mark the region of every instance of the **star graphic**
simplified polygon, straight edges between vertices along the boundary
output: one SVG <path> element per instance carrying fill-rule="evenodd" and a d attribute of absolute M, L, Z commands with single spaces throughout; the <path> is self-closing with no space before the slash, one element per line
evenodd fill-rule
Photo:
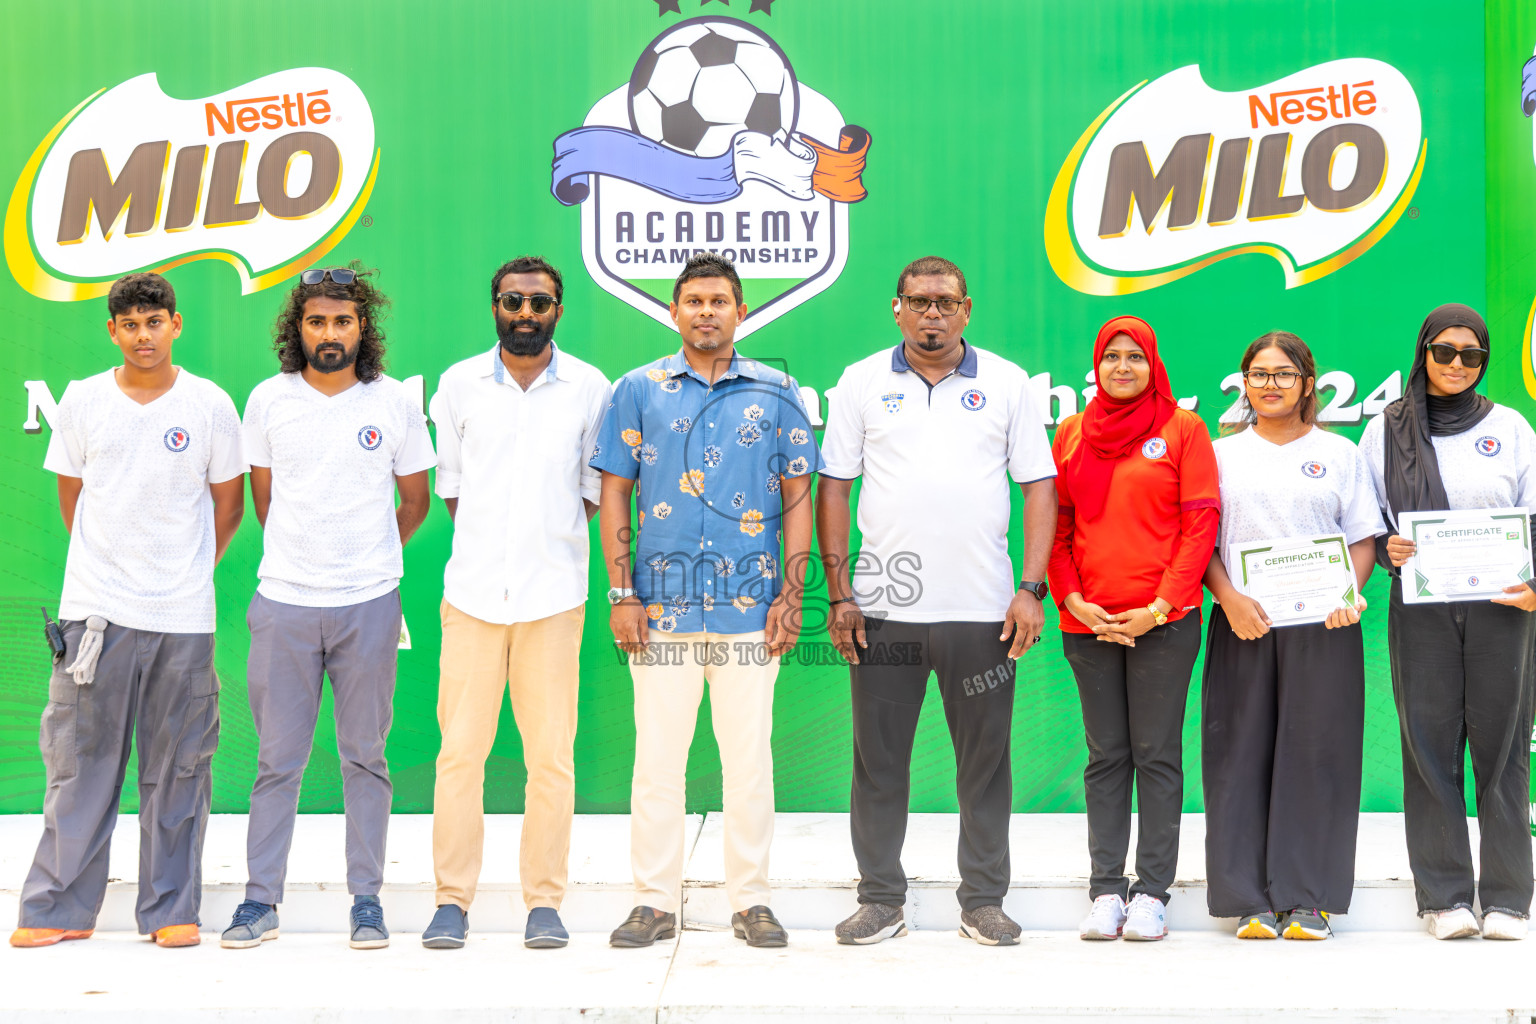
<path fill-rule="evenodd" d="M 679 5 L 679 0 L 655 0 L 658 5 L 658 17 L 668 13 L 681 13 Z"/>
<path fill-rule="evenodd" d="M 771 5 L 775 0 L 752 0 L 752 4 L 748 13 L 754 13 L 760 11 L 766 15 L 771 16 Z"/>

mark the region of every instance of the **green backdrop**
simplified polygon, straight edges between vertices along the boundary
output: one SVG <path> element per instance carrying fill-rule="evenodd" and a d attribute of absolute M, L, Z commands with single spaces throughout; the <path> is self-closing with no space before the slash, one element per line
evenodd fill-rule
<path fill-rule="evenodd" d="M 898 341 L 888 310 L 896 273 L 912 257 L 939 252 L 965 268 L 976 308 L 967 337 L 1061 383 L 1081 388 L 1097 325 L 1118 312 L 1140 315 L 1157 327 L 1175 389 L 1212 423 L 1233 399 L 1221 386 L 1248 341 L 1268 329 L 1291 329 L 1311 343 L 1322 368 L 1352 374 L 1358 402 L 1395 370 L 1406 370 L 1418 324 L 1433 305 L 1454 299 L 1488 311 L 1497 350 L 1487 392 L 1527 412 L 1525 323 L 1536 287 L 1536 172 L 1519 100 L 1520 68 L 1536 40 L 1536 14 L 1509 2 L 1225 0 L 923 3 L 901 0 L 697 0 L 599 0 L 565 3 L 319 5 L 282 0 L 251 6 L 82 0 L 72 4 L 8 4 L 0 58 L 0 180 L 10 187 L 47 133 L 82 99 L 150 71 L 169 97 L 206 97 L 287 68 L 328 67 L 355 81 L 372 107 L 379 171 L 365 209 L 321 265 L 356 258 L 376 267 L 395 308 L 387 326 L 391 374 L 425 376 L 428 396 L 444 367 L 493 343 L 486 291 L 490 271 L 514 254 L 540 252 L 566 271 L 560 344 L 613 376 L 676 348 L 675 334 L 601 287 L 583 265 L 582 212 L 551 195 L 551 144 L 629 77 L 640 51 L 671 24 L 703 15 L 742 20 L 769 36 L 791 60 L 796 75 L 872 136 L 861 201 L 847 205 L 846 264 L 828 288 L 754 331 L 742 350 L 778 360 L 823 398 L 846 364 Z M 1427 157 L 1409 207 L 1376 244 L 1333 273 L 1291 289 L 1271 255 L 1238 255 L 1161 286 L 1117 297 L 1083 294 L 1053 272 L 1044 245 L 1047 198 L 1070 150 L 1103 110 L 1139 83 L 1195 63 L 1211 89 L 1244 92 L 1342 57 L 1382 60 L 1406 76 L 1420 107 Z M 66 547 L 52 476 L 40 468 L 49 432 L 25 433 L 26 381 L 44 381 L 55 398 L 67 382 L 111 366 L 104 300 L 49 301 L 0 274 L 0 318 L 9 359 L 0 375 L 0 517 L 0 812 L 39 811 L 44 780 L 35 736 L 48 673 L 37 606 L 56 604 Z M 390 756 L 398 812 L 429 812 L 439 736 L 435 719 L 438 602 L 452 524 L 439 501 L 406 551 L 402 596 L 415 647 L 402 653 Z M 252 386 L 278 369 L 268 339 L 287 282 L 245 295 L 230 265 L 204 260 L 170 269 L 186 324 L 175 360 L 221 384 L 241 407 Z M 774 732 L 779 809 L 845 810 L 851 765 L 846 668 L 790 661 L 778 678 Z M 1015 809 L 1081 811 L 1084 746 L 1074 683 L 1053 634 L 1021 663 L 1014 729 Z M 611 648 L 600 568 L 594 557 L 577 744 L 578 811 L 626 812 L 634 741 L 629 676 Z M 255 586 L 262 537 L 250 514 L 217 571 L 223 734 L 214 769 L 214 810 L 243 811 L 255 769 L 256 744 L 245 696 L 245 607 Z M 1400 763 L 1384 643 L 1386 598 L 1379 574 L 1369 587 L 1365 809 L 1400 807 Z M 913 809 L 954 810 L 952 755 L 936 695 L 926 704 L 913 763 Z M 521 811 L 524 772 L 510 708 L 505 706 L 485 790 L 489 810 Z M 307 811 L 340 811 L 340 781 L 327 703 L 300 805 Z M 689 764 L 689 806 L 719 807 L 719 770 L 705 704 Z M 1187 809 L 1201 809 L 1198 667 L 1186 724 Z M 160 139 L 150 111 L 131 129 L 140 140 Z M 1021 555 L 1017 507 L 1012 548 Z"/>

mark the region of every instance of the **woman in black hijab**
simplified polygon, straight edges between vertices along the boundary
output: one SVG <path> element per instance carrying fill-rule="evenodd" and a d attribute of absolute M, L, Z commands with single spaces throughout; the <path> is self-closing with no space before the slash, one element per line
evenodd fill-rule
<path fill-rule="evenodd" d="M 1518 507 L 1536 511 L 1536 433 L 1521 415 L 1476 393 L 1490 357 L 1488 327 L 1467 305 L 1450 304 L 1435 309 L 1423 323 L 1405 393 L 1368 426 L 1360 442 L 1392 533 L 1378 548 L 1379 561 L 1393 574 L 1388 626 L 1394 694 L 1401 725 L 1407 842 L 1420 914 L 1435 937 L 1445 939 L 1483 934 L 1487 938 L 1525 938 L 1533 893 L 1529 797 L 1530 741 L 1536 704 L 1536 589 L 1519 583 L 1493 599 L 1405 605 L 1399 569 L 1416 550 L 1413 542 L 1395 533 L 1397 516 L 1403 512 Z M 1471 752 L 1481 838 L 1479 884 L 1474 892 L 1474 864 L 1466 823 L 1463 766 L 1467 746 Z M 1484 914 L 1481 926 L 1473 912 L 1474 896 L 1479 896 Z"/>

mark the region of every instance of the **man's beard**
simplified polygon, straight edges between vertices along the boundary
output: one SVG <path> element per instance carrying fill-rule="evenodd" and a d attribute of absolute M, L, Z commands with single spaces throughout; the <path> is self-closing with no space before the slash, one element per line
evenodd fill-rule
<path fill-rule="evenodd" d="M 501 348 L 511 355 L 521 357 L 537 356 L 542 353 L 552 340 L 554 330 L 553 325 L 546 330 L 543 325 L 536 322 L 531 323 L 533 330 L 525 333 L 517 331 L 518 322 L 504 323 L 498 320 L 496 326 Z"/>
<path fill-rule="evenodd" d="M 322 343 L 313 350 L 305 347 L 304 352 L 308 365 L 320 373 L 329 374 L 344 370 L 355 364 L 360 348 L 360 344 L 349 351 L 338 343 Z"/>
<path fill-rule="evenodd" d="M 944 343 L 941 337 L 937 336 L 930 337 L 920 331 L 915 341 L 917 347 L 922 350 L 928 352 L 937 351 L 942 348 Z"/>

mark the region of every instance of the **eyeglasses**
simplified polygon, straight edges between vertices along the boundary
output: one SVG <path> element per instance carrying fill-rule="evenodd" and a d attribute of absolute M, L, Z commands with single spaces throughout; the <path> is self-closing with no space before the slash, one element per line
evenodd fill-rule
<path fill-rule="evenodd" d="M 1302 374 L 1292 371 L 1281 371 L 1272 373 L 1259 370 L 1253 370 L 1243 374 L 1249 386 L 1256 388 L 1267 387 L 1272 380 L 1280 389 L 1291 389 L 1301 379 Z"/>
<path fill-rule="evenodd" d="M 543 315 L 558 303 L 556 297 L 542 293 L 528 296 L 515 292 L 503 292 L 495 296 L 501 309 L 509 313 L 517 313 L 523 308 L 525 301 L 530 304 L 532 312 L 536 315 Z"/>
<path fill-rule="evenodd" d="M 897 296 L 904 300 L 908 309 L 915 313 L 924 313 L 936 302 L 941 314 L 945 316 L 951 316 L 959 312 L 964 299 L 941 298 L 935 299 L 929 297 L 901 294 Z"/>
<path fill-rule="evenodd" d="M 1489 351 L 1478 347 L 1462 348 L 1443 342 L 1430 342 L 1427 346 L 1436 363 L 1442 365 L 1450 365 L 1459 355 L 1464 368 L 1475 369 L 1483 366 Z"/>
<path fill-rule="evenodd" d="M 311 269 L 303 271 L 300 276 L 301 283 L 305 285 L 312 285 L 321 284 L 328 276 L 334 283 L 345 285 L 353 283 L 356 278 L 356 272 L 348 268 L 324 268 L 322 269 Z"/>

